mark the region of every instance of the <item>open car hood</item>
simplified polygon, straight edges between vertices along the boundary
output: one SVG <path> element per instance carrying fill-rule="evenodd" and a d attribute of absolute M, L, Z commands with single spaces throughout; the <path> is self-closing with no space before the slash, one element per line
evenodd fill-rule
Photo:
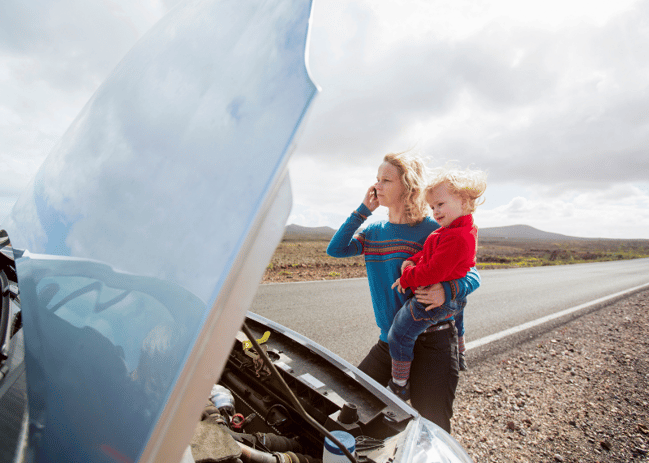
<path fill-rule="evenodd" d="M 44 163 L 1 227 L 7 231 L 14 249 L 28 250 L 16 263 L 24 337 L 29 409 L 27 461 L 179 461 L 193 434 L 193 426 L 223 366 L 272 253 L 282 237 L 292 201 L 286 165 L 295 135 L 317 90 L 306 71 L 305 54 L 311 10 L 311 0 L 193 0 L 175 7 L 135 45 L 87 104 Z M 102 292 L 102 278 L 110 278 L 111 288 Z M 128 302 L 130 312 L 114 313 Z"/>

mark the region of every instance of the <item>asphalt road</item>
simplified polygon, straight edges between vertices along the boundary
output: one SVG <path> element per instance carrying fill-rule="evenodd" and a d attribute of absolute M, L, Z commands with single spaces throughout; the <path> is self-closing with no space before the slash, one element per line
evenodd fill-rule
<path fill-rule="evenodd" d="M 649 283 L 649 258 L 622 261 L 519 269 L 487 270 L 481 271 L 482 285 L 469 299 L 465 313 L 466 341 L 470 342 L 570 308 L 638 286 Z M 375 325 L 367 281 L 363 279 L 339 280 L 260 285 L 250 310 L 273 320 L 308 337 L 354 364 L 358 364 L 378 337 L 378 329 Z"/>

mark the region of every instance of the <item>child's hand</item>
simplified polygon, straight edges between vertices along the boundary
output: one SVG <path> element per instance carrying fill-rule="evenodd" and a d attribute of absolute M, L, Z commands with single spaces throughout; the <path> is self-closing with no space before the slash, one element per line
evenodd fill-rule
<path fill-rule="evenodd" d="M 396 286 L 398 291 L 401 293 L 405 293 L 405 288 L 402 287 L 400 283 L 400 278 L 398 278 L 394 283 L 391 288 L 394 289 Z"/>
<path fill-rule="evenodd" d="M 412 261 L 410 260 L 406 260 L 402 263 L 401 268 L 402 275 L 406 267 L 413 266 L 416 264 Z"/>

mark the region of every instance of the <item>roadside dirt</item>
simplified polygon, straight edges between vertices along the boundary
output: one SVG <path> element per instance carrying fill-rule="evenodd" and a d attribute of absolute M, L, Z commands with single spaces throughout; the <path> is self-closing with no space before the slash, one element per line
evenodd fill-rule
<path fill-rule="evenodd" d="M 461 443 L 476 462 L 612 462 L 649 461 L 649 290 L 575 319 L 558 328 L 485 361 L 472 364 L 472 351 L 468 353 L 469 370 L 461 373 L 455 404 L 453 435 Z"/>
<path fill-rule="evenodd" d="M 262 283 L 324 280 L 366 277 L 365 265 L 363 256 L 359 256 L 342 259 L 333 258 L 326 254 L 327 241 L 308 241 L 288 242 L 284 241 L 279 245 L 265 272 Z"/>
<path fill-rule="evenodd" d="M 477 258 L 479 270 L 551 265 L 642 257 L 649 255 L 649 240 L 638 241 L 628 240 L 622 244 L 612 240 L 576 240 L 568 242 L 536 241 L 484 239 L 479 246 Z M 327 240 L 285 240 L 279 244 L 266 270 L 262 283 L 341 279 L 350 278 L 362 278 L 366 276 L 364 260 L 362 256 L 339 259 L 326 255 Z"/>

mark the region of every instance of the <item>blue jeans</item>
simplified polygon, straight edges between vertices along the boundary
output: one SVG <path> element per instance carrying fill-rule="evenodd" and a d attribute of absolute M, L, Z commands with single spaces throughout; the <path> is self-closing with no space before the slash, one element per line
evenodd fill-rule
<path fill-rule="evenodd" d="M 456 327 L 458 332 L 458 336 L 464 336 L 465 332 L 463 318 L 463 311 L 454 316 L 455 324 Z"/>
<path fill-rule="evenodd" d="M 443 322 L 452 319 L 454 315 L 461 313 L 466 305 L 466 299 L 455 300 L 450 303 L 435 308 L 429 311 L 425 311 L 425 306 L 417 301 L 413 296 L 404 303 L 404 304 L 395 316 L 392 325 L 388 334 L 389 352 L 392 359 L 399 361 L 412 361 L 414 357 L 414 345 L 419 335 L 423 333 L 429 327 Z"/>

